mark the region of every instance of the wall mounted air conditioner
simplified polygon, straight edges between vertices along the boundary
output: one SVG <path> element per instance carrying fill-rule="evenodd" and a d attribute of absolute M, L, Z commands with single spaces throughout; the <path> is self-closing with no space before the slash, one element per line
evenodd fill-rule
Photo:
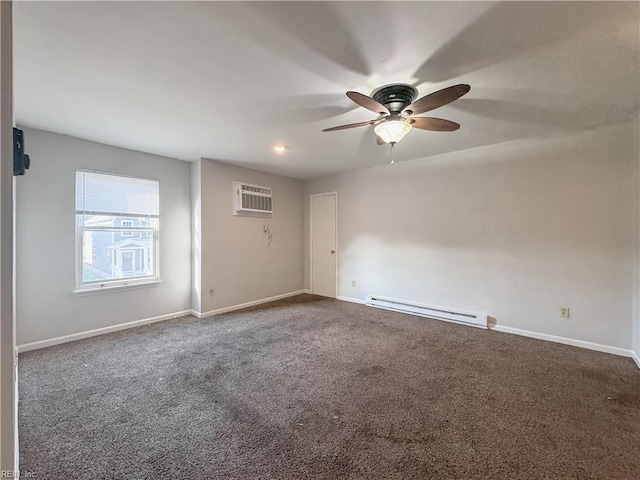
<path fill-rule="evenodd" d="M 272 193 L 272 189 L 268 187 L 250 184 L 237 181 L 233 181 L 233 214 L 241 216 L 268 216 L 273 212 Z"/>

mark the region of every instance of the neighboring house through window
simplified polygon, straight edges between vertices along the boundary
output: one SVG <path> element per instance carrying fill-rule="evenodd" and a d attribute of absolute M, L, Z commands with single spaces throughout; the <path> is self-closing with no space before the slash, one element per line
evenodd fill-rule
<path fill-rule="evenodd" d="M 147 230 L 143 230 L 141 233 L 141 238 L 146 238 L 150 237 L 152 229 L 147 229 Z M 148 220 L 141 220 L 140 222 L 140 226 L 143 227 L 147 227 L 150 225 Z"/>
<path fill-rule="evenodd" d="M 130 220 L 122 220 L 121 222 L 121 226 L 127 228 L 132 227 L 134 226 L 134 222 Z M 134 232 L 130 231 L 127 232 L 123 231 L 121 233 L 121 237 L 132 237 L 134 236 Z"/>
<path fill-rule="evenodd" d="M 124 286 L 158 281 L 158 234 L 159 212 L 159 186 L 156 180 L 77 170 L 76 175 L 76 232 L 78 254 L 77 267 L 77 290 L 92 290 L 107 287 Z"/>

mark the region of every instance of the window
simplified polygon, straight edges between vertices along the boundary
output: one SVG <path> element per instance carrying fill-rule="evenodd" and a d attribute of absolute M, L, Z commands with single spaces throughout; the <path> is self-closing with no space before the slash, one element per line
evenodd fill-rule
<path fill-rule="evenodd" d="M 78 291 L 149 283 L 158 281 L 158 235 L 159 213 L 159 183 L 153 180 L 78 170 L 76 174 L 76 232 L 77 244 L 76 287 Z"/>
<path fill-rule="evenodd" d="M 146 229 L 141 232 L 141 238 L 146 238 L 150 237 L 152 231 L 150 230 L 152 229 Z M 150 225 L 149 224 L 148 220 L 141 220 L 140 222 L 140 226 L 142 227 L 146 227 Z"/>
<path fill-rule="evenodd" d="M 131 220 L 122 220 L 121 222 L 121 226 L 129 228 L 134 226 L 134 222 Z M 120 235 L 122 236 L 120 237 L 131 237 L 135 236 L 133 231 L 122 231 Z"/>

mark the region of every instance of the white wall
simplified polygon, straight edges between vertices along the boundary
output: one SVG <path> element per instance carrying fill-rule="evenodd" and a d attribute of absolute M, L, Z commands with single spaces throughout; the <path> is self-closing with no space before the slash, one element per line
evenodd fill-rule
<path fill-rule="evenodd" d="M 518 141 L 352 172 L 307 182 L 305 186 L 306 219 L 305 238 L 305 283 L 309 286 L 308 257 L 308 194 L 337 190 L 339 194 L 339 296 L 361 299 L 371 294 L 486 313 L 496 318 L 497 325 L 602 344 L 627 350 L 631 348 L 633 277 L 637 262 L 635 255 L 637 206 L 634 202 L 637 124 L 628 124 L 542 141 Z M 572 318 L 559 319 L 559 307 L 569 306 Z"/>
<path fill-rule="evenodd" d="M 39 130 L 25 129 L 25 145 L 32 161 L 31 169 L 18 181 L 16 189 L 16 295 L 17 339 L 18 345 L 191 309 L 191 228 L 190 165 L 185 162 L 105 145 Z M 90 295 L 74 296 L 75 278 L 75 169 L 88 169 L 158 179 L 160 184 L 160 274 L 162 283 L 158 286 Z"/>
<path fill-rule="evenodd" d="M 303 246 L 304 200 L 302 181 L 230 165 L 203 158 L 200 162 L 201 204 L 199 209 L 200 219 L 194 219 L 194 225 L 200 224 L 201 298 L 201 314 L 216 310 L 302 290 L 304 286 L 304 250 Z M 271 187 L 273 191 L 273 214 L 272 219 L 232 216 L 232 181 L 239 181 Z M 264 228 L 266 224 L 272 229 L 273 236 L 270 248 Z M 210 289 L 214 289 L 214 297 L 210 296 Z"/>

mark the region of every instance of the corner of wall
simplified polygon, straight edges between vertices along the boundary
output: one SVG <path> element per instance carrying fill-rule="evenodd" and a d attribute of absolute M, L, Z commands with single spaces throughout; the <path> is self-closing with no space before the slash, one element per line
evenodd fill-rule
<path fill-rule="evenodd" d="M 634 232 L 635 236 L 634 243 L 633 294 L 632 321 L 632 350 L 633 358 L 640 369 L 640 113 L 634 117 L 633 125 L 635 145 L 634 199 Z"/>
<path fill-rule="evenodd" d="M 191 254 L 192 267 L 191 308 L 195 315 L 198 317 L 202 310 L 201 305 L 201 274 L 202 270 L 201 251 L 202 246 L 201 231 L 202 220 L 201 211 L 201 177 L 202 161 L 199 159 L 191 164 L 191 191 L 192 247 L 192 256 Z"/>

